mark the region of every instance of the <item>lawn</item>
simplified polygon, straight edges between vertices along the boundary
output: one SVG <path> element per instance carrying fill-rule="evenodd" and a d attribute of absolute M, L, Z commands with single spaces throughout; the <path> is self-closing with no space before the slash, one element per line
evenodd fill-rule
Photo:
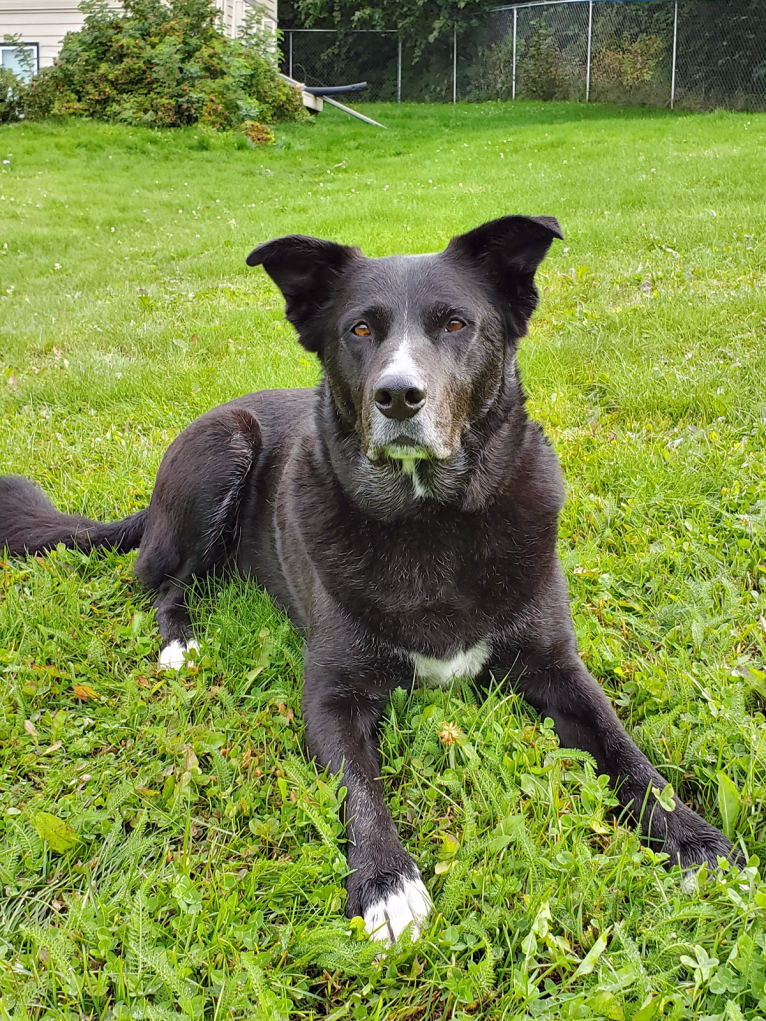
<path fill-rule="evenodd" d="M 198 665 L 176 676 L 157 671 L 159 640 L 149 597 L 131 577 L 132 555 L 65 553 L 1 562 L 0 629 L 0 1017 L 22 1019 L 431 1019 L 464 1018 L 753 1019 L 766 1015 L 766 888 L 758 868 L 766 850 L 766 532 L 766 115 L 702 115 L 523 103 L 449 107 L 373 106 L 384 132 L 327 111 L 314 123 L 281 127 L 274 148 L 253 150 L 191 129 L 167 133 L 90 123 L 4 126 L 0 137 L 0 470 L 35 477 L 63 509 L 119 518 L 147 504 L 161 455 L 184 425 L 215 404 L 260 387 L 311 386 L 319 371 L 284 321 L 281 297 L 262 271 L 245 268 L 244 255 L 260 240 L 296 230 L 358 244 L 368 255 L 438 250 L 452 235 L 506 212 L 557 215 L 567 236 L 541 268 L 542 301 L 521 357 L 531 408 L 558 449 L 569 482 L 560 543 L 583 658 L 616 702 L 628 729 L 684 799 L 746 848 L 750 866 L 685 881 L 639 843 L 585 757 L 560 752 L 549 726 L 507 691 L 395 692 L 382 739 L 386 793 L 406 846 L 419 863 L 437 908 L 422 939 L 384 955 L 345 917 L 337 781 L 318 773 L 301 748 L 301 641 L 260 592 L 242 583 L 201 587 L 193 606 L 204 653 Z M 446 720 L 461 728 L 462 741 L 448 745 L 438 736 Z"/>

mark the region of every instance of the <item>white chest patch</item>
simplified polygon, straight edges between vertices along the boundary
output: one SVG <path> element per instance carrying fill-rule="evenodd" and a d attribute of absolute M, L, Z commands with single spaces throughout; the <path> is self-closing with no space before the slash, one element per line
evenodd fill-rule
<path fill-rule="evenodd" d="M 415 677 L 432 687 L 446 687 L 456 679 L 472 679 L 478 675 L 486 664 L 491 654 L 491 644 L 485 639 L 470 648 L 460 652 L 449 659 L 441 659 L 427 656 L 417 653 L 409 653 L 409 657 L 415 669 Z"/>

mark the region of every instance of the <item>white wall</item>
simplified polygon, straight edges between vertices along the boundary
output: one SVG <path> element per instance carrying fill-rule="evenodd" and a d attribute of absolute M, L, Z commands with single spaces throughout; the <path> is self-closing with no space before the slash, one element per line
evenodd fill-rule
<path fill-rule="evenodd" d="M 5 34 L 20 35 L 23 42 L 39 44 L 39 66 L 46 66 L 52 64 L 61 47 L 64 36 L 68 31 L 76 31 L 81 27 L 83 18 L 78 9 L 78 0 L 38 0 L 34 2 L 19 0 L 0 0 L 0 42 Z M 233 38 L 242 23 L 247 5 L 247 0 L 216 0 L 216 5 L 223 13 L 224 31 Z M 277 16 L 277 0 L 266 0 L 265 5 L 275 28 Z M 118 0 L 112 0 L 112 6 L 119 6 Z"/>
<path fill-rule="evenodd" d="M 215 0 L 217 8 L 223 13 L 224 32 L 232 38 L 236 37 L 245 15 L 248 5 L 247 0 Z M 266 27 L 270 27 L 276 30 L 277 24 L 277 6 L 278 0 L 258 0 L 266 10 Z"/>
<path fill-rule="evenodd" d="M 24 3 L 19 0 L 0 0 L 0 40 L 5 34 L 20 35 L 24 42 L 37 43 L 39 47 L 39 62 L 41 67 L 51 64 L 58 53 L 64 36 L 69 31 L 75 31 L 81 27 L 83 19 L 78 9 L 77 0 L 39 0 L 35 3 Z"/>

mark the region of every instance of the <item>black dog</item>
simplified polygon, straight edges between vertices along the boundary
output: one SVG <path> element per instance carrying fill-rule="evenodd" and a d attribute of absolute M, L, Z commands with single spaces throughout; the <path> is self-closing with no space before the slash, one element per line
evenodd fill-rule
<path fill-rule="evenodd" d="M 372 935 L 395 940 L 411 922 L 416 933 L 431 904 L 417 867 L 403 848 L 380 791 L 377 734 L 390 691 L 417 678 L 445 685 L 455 678 L 506 678 L 544 716 L 552 717 L 562 745 L 588 751 L 617 788 L 620 802 L 639 820 L 645 838 L 686 868 L 733 855 L 728 839 L 678 800 L 668 813 L 653 793 L 667 783 L 626 735 L 612 707 L 578 656 L 565 579 L 556 554 L 557 520 L 564 496 L 557 458 L 538 425 L 528 420 L 515 351 L 538 300 L 533 276 L 554 238 L 563 238 L 555 218 L 508 216 L 452 239 L 446 250 L 436 255 L 366 259 L 358 249 L 304 236 L 288 236 L 260 245 L 246 260 L 250 266 L 262 265 L 286 297 L 286 313 L 304 347 L 318 355 L 325 373 L 317 390 L 266 391 L 237 399 L 198 418 L 171 445 L 159 469 L 150 507 L 118 523 L 106 525 L 60 514 L 33 484 L 20 478 L 0 479 L 0 540 L 12 553 L 39 552 L 61 543 L 85 549 L 108 545 L 124 551 L 141 545 L 135 573 L 156 595 L 163 664 L 180 667 L 193 639 L 184 595 L 191 580 L 212 571 L 234 568 L 263 585 L 307 637 L 303 707 L 308 747 L 321 765 L 344 774 L 348 831 L 348 915 L 362 915 Z"/>

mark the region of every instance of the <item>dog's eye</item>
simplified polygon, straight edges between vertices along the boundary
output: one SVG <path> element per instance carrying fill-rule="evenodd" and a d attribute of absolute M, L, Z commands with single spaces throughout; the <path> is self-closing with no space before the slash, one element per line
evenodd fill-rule
<path fill-rule="evenodd" d="M 459 318 L 453 317 L 446 325 L 445 330 L 448 332 L 456 332 L 462 330 L 466 325 L 464 321 Z"/>
<path fill-rule="evenodd" d="M 352 329 L 353 334 L 359 337 L 366 337 L 371 335 L 371 330 L 367 323 L 361 322 L 355 325 Z"/>

